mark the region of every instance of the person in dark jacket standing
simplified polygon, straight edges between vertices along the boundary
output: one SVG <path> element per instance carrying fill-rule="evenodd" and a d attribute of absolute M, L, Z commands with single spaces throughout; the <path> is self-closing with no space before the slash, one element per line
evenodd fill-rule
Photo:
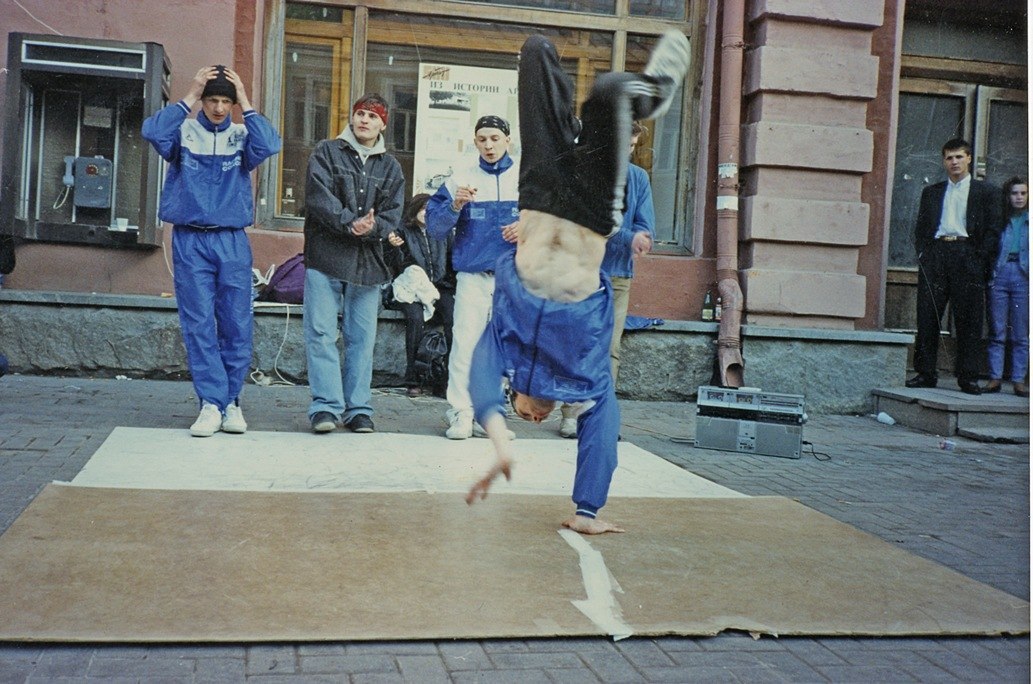
<path fill-rule="evenodd" d="M 426 205 L 431 195 L 423 193 L 413 196 L 405 210 L 401 228 L 388 236 L 389 247 L 384 251 L 393 275 L 397 277 L 411 266 L 417 266 L 423 270 L 428 280 L 438 291 L 439 297 L 434 304 L 433 317 L 425 320 L 423 304 L 419 301 L 409 302 L 392 301 L 388 306 L 403 312 L 406 322 L 406 349 L 407 363 L 404 381 L 407 387 L 407 396 L 416 397 L 422 394 L 421 380 L 416 373 L 416 356 L 418 347 L 427 325 L 436 322 L 442 323 L 447 349 L 451 350 L 453 318 L 455 302 L 456 275 L 451 266 L 451 257 L 453 238 L 450 233 L 445 240 L 436 240 L 428 236 L 426 229 Z"/>
<path fill-rule="evenodd" d="M 323 433 L 334 430 L 338 420 L 355 433 L 373 433 L 371 400 L 372 360 L 382 285 L 392 280 L 381 242 L 399 226 L 404 198 L 404 177 L 398 161 L 386 152 L 383 133 L 388 121 L 387 103 L 377 94 L 367 94 L 353 104 L 350 125 L 335 139 L 320 142 L 310 155 L 306 182 L 304 327 L 309 383 L 313 399 L 307 412 L 314 432 Z M 339 314 L 346 355 L 342 366 L 336 343 Z"/>
<path fill-rule="evenodd" d="M 989 184 L 970 178 L 972 156 L 970 143 L 961 139 L 951 139 L 942 146 L 943 163 L 949 179 L 929 186 L 922 192 L 915 229 L 915 244 L 918 256 L 917 325 L 914 365 L 917 374 L 905 383 L 910 388 L 935 387 L 937 383 L 937 358 L 940 341 L 940 326 L 948 301 L 951 305 L 957 339 L 956 375 L 961 392 L 978 395 L 981 391 L 977 381 L 980 366 L 979 341 L 982 331 L 986 285 L 996 257 L 1001 221 L 998 191 Z"/>
<path fill-rule="evenodd" d="M 232 69 L 220 65 L 203 67 L 197 72 L 184 99 L 155 113 L 142 124 L 142 137 L 151 143 L 168 165 L 159 211 L 160 220 L 173 224 L 172 243 L 175 294 L 189 369 L 201 411 L 190 429 L 192 435 L 205 438 L 220 430 L 230 433 L 244 433 L 247 427 L 238 399 L 250 367 L 253 346 L 252 289 L 252 251 L 244 229 L 253 223 L 254 208 L 250 173 L 267 158 L 279 152 L 282 141 L 270 122 L 253 109 L 240 78 Z M 232 123 L 231 112 L 236 103 L 243 110 L 243 124 Z M 187 118 L 198 99 L 202 107 L 196 118 Z"/>

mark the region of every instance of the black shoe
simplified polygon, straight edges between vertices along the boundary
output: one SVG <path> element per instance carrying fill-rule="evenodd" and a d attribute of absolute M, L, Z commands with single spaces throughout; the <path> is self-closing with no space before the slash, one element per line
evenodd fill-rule
<path fill-rule="evenodd" d="M 982 391 L 978 384 L 974 381 L 966 380 L 965 381 L 959 380 L 958 385 L 961 391 L 964 393 L 972 395 L 981 395 Z"/>
<path fill-rule="evenodd" d="M 355 414 L 345 425 L 350 431 L 357 433 L 372 433 L 375 431 L 373 422 L 369 415 L 362 414 Z"/>
<path fill-rule="evenodd" d="M 919 373 L 919 374 L 909 379 L 905 383 L 906 387 L 911 388 L 935 388 L 937 385 L 937 378 L 931 375 Z"/>
<path fill-rule="evenodd" d="M 311 422 L 312 430 L 316 433 L 325 433 L 330 432 L 336 429 L 336 419 L 330 412 L 318 412 L 311 417 Z"/>

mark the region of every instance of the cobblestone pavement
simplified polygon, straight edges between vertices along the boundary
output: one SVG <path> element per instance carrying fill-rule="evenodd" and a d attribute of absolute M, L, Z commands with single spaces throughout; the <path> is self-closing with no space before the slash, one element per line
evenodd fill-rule
<path fill-rule="evenodd" d="M 941 682 L 1030 682 L 1030 641 L 1028 637 L 960 638 L 754 638 L 738 632 L 706 638 L 631 638 L 617 643 L 605 638 L 368 643 L 195 645 L 0 644 L 0 682 L 103 681 L 192 682 L 212 681 L 397 682 Z M 916 554 L 1029 601 L 1029 445 L 994 445 L 958 438 L 955 452 L 940 451 L 936 436 L 878 423 L 868 416 L 819 416 L 806 425 L 804 435 L 816 451 L 798 460 L 745 456 L 696 448 L 670 439 L 694 437 L 694 404 L 621 401 L 624 439 L 720 484 L 750 495 L 784 495 Z M 116 426 L 187 428 L 197 411 L 189 382 L 17 376 L 0 378 L 0 530 L 5 530 L 49 481 L 72 479 Z M 247 386 L 242 403 L 252 430 L 307 431 L 307 387 Z M 378 430 L 434 434 L 443 430 L 444 401 L 432 398 L 408 399 L 400 391 L 384 390 L 374 394 Z M 512 425 L 519 436 L 540 436 L 552 430 L 521 423 Z"/>

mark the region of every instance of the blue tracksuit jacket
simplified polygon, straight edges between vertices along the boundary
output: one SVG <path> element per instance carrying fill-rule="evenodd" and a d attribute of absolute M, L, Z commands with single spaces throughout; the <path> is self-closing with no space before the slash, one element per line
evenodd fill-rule
<path fill-rule="evenodd" d="M 655 215 L 649 178 L 644 169 L 629 163 L 623 219 L 620 230 L 607 241 L 606 249 L 601 269 L 611 277 L 632 278 L 634 273 L 631 242 L 637 232 L 647 232 L 651 238 L 655 239 Z"/>
<path fill-rule="evenodd" d="M 562 303 L 539 298 L 526 291 L 517 274 L 514 253 L 499 258 L 495 268 L 496 286 L 492 305 L 493 315 L 475 350 L 471 367 L 470 390 L 477 421 L 482 424 L 492 412 L 501 412 L 501 379 L 507 378 L 513 390 L 529 396 L 586 405 L 578 419 L 578 453 L 573 498 L 579 513 L 591 517 L 605 504 L 611 478 L 617 464 L 617 445 L 620 417 L 610 373 L 609 346 L 613 326 L 612 293 L 608 277 L 600 273 L 600 289 L 582 302 Z"/>
<path fill-rule="evenodd" d="M 217 126 L 207 119 L 202 111 L 193 119 L 187 119 L 191 108 L 181 101 L 166 107 L 144 121 L 141 134 L 169 164 L 159 209 L 159 218 L 173 224 L 242 228 L 252 225 L 254 218 L 253 194 L 250 174 L 260 163 L 280 150 L 282 140 L 269 121 L 253 109 L 244 113 L 244 124 L 235 124 L 229 117 Z"/>
<path fill-rule="evenodd" d="M 517 205 L 519 177 L 512 158 L 507 154 L 492 165 L 479 157 L 477 165 L 455 174 L 442 184 L 428 202 L 426 208 L 427 232 L 436 239 L 444 241 L 454 227 L 455 235 L 452 259 L 456 272 L 480 273 L 494 269 L 495 263 L 501 255 L 515 252 L 515 245 L 505 241 L 501 234 L 502 227 L 518 220 L 519 212 Z M 452 206 L 457 187 L 468 186 L 477 188 L 477 200 L 464 205 L 460 212 L 453 211 Z"/>

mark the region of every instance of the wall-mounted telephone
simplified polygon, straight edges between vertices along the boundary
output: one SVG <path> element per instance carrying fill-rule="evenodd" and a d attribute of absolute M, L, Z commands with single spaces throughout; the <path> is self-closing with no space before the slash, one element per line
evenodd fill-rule
<path fill-rule="evenodd" d="M 64 188 L 52 207 L 56 210 L 65 203 L 70 192 L 73 196 L 73 202 L 76 207 L 91 208 L 109 208 L 111 204 L 112 174 L 112 161 L 101 156 L 87 157 L 64 156 L 65 172 L 62 178 Z"/>

